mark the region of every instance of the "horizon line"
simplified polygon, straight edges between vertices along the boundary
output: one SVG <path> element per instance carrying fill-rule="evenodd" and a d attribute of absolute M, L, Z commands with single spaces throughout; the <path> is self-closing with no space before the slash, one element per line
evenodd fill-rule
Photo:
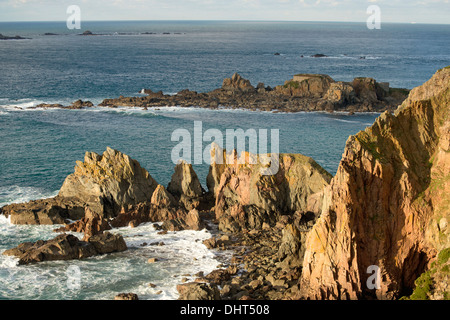
<path fill-rule="evenodd" d="M 134 19 L 128 19 L 106 20 L 108 19 L 90 20 L 86 19 L 81 21 L 88 22 L 266 22 L 289 23 L 359 23 L 363 24 L 367 21 L 353 21 L 331 20 L 275 20 L 253 19 L 212 19 L 214 20 L 206 19 L 152 19 L 148 20 Z M 394 22 L 389 21 L 385 22 L 382 22 L 382 24 L 395 24 L 428 25 L 450 25 L 450 23 L 446 23 L 418 22 Z M 0 23 L 13 23 L 36 22 L 58 22 L 65 23 L 67 20 L 11 20 L 7 21 L 0 21 Z"/>

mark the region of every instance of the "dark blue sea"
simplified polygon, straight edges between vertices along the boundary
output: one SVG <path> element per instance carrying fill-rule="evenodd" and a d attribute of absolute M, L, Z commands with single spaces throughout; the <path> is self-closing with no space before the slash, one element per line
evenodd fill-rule
<path fill-rule="evenodd" d="M 392 87 L 413 88 L 428 80 L 437 70 L 450 64 L 450 25 L 383 24 L 381 30 L 370 30 L 362 23 L 164 21 L 82 22 L 82 30 L 67 30 L 65 22 L 0 22 L 0 33 L 9 36 L 19 35 L 30 39 L 0 41 L 0 206 L 55 195 L 77 160 L 82 160 L 86 151 L 102 152 L 109 146 L 128 154 L 139 161 L 160 184 L 167 185 L 173 172 L 171 151 L 176 144 L 170 137 L 176 128 L 193 131 L 194 121 L 202 121 L 203 129 L 278 129 L 280 133 L 280 152 L 300 153 L 312 157 L 332 174 L 336 172 L 347 138 L 372 124 L 377 114 L 312 113 L 280 114 L 239 110 L 205 110 L 197 108 L 166 107 L 146 110 L 121 108 L 111 109 L 96 107 L 83 110 L 49 110 L 29 109 L 40 103 L 59 103 L 67 105 L 78 99 L 89 100 L 97 104 L 107 97 L 138 96 L 141 89 L 146 88 L 171 94 L 186 88 L 204 92 L 220 87 L 224 78 L 238 72 L 255 86 L 260 82 L 272 86 L 282 84 L 296 73 L 326 73 L 337 81 L 348 81 L 361 76 L 372 77 L 381 82 L 389 82 Z M 177 299 L 175 285 L 181 281 L 181 274 L 212 270 L 218 263 L 215 256 L 197 241 L 208 237 L 207 231 L 172 233 L 160 236 L 148 225 L 136 229 L 124 228 L 117 231 L 123 233 L 130 248 L 138 249 L 119 254 L 73 262 L 44 263 L 36 266 L 18 266 L 16 260 L 0 255 L 0 299 L 109 299 L 119 292 L 136 292 L 144 299 Z M 5 217 L 0 217 L 0 252 L 21 242 L 54 237 L 53 227 L 12 226 Z M 81 269 L 81 286 L 74 289 L 66 284 L 72 266 Z M 208 168 L 206 164 L 194 166 L 204 186 Z M 162 237 L 166 247 L 142 246 Z M 162 258 L 160 264 L 150 265 L 145 262 L 154 255 Z M 95 36 L 78 35 L 89 29 Z M 324 58 L 309 57 L 318 53 L 328 55 Z M 148 281 L 157 284 L 156 288 L 148 287 Z"/>

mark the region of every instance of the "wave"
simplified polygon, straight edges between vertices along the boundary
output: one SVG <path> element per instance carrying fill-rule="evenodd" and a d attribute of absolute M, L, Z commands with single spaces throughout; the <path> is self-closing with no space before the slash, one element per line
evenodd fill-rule
<path fill-rule="evenodd" d="M 49 191 L 41 188 L 31 187 L 26 187 L 15 185 L 11 185 L 13 186 L 0 187 L 0 207 L 10 204 L 15 203 L 22 203 L 30 201 L 39 199 L 52 197 L 57 195 L 58 191 Z"/>
<path fill-rule="evenodd" d="M 207 230 L 197 231 L 187 230 L 159 235 L 151 222 L 134 228 L 126 227 L 112 230 L 109 232 L 121 234 L 126 242 L 128 250 L 118 253 L 98 256 L 80 260 L 62 261 L 53 261 L 32 265 L 25 266 L 17 265 L 17 259 L 0 255 L 0 297 L 8 299 L 41 299 L 109 300 L 121 292 L 135 292 L 141 300 L 174 300 L 178 298 L 176 287 L 186 277 L 193 282 L 196 273 L 201 272 L 208 273 L 214 270 L 219 264 L 217 253 L 207 249 L 201 242 L 212 236 Z M 19 226 L 5 225 L 3 229 L 0 220 L 0 229 L 5 236 L 17 237 L 19 233 L 33 239 L 39 234 L 38 239 L 56 236 L 52 230 L 55 226 Z M 73 270 L 78 270 L 79 288 L 68 287 L 68 273 Z M 231 252 L 221 251 L 222 259 L 231 259 Z M 158 258 L 157 262 L 151 264 L 147 263 L 149 258 Z M 14 240 L 19 243 L 19 238 Z M 18 233 L 17 228 L 22 229 Z"/>

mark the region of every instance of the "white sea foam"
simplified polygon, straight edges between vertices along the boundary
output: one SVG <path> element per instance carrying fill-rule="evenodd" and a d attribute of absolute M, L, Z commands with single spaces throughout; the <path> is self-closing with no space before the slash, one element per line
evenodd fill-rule
<path fill-rule="evenodd" d="M 0 187 L 0 207 L 8 204 L 15 203 L 20 203 L 27 202 L 33 200 L 45 198 L 52 197 L 57 195 L 58 191 L 49 191 L 41 188 L 33 187 L 26 187 L 15 185 L 11 185 L 13 186 Z"/>
<path fill-rule="evenodd" d="M 206 230 L 170 232 L 164 235 L 159 235 L 151 222 L 134 228 L 127 227 L 110 230 L 123 235 L 128 247 L 127 251 L 79 260 L 45 262 L 33 265 L 22 266 L 17 264 L 17 259 L 0 255 L 0 299 L 75 299 L 96 300 L 111 299 L 120 292 L 134 292 L 143 300 L 171 300 L 179 298 L 176 285 L 182 282 L 183 276 L 193 280 L 195 273 L 202 271 L 206 274 L 215 269 L 219 263 L 216 253 L 207 249 L 201 242 L 212 235 Z M 45 240 L 56 236 L 52 230 L 58 226 L 12 226 L 4 216 L 0 221 L 0 233 L 3 238 L 9 239 L 10 244 L 0 244 L 0 252 L 25 241 Z M 79 287 L 74 289 L 68 286 L 69 271 L 75 268 L 80 270 Z M 148 263 L 148 258 L 158 258 L 157 263 Z M 232 254 L 220 251 L 224 258 Z M 154 245 L 163 241 L 164 245 Z M 149 282 L 156 286 L 149 286 Z"/>

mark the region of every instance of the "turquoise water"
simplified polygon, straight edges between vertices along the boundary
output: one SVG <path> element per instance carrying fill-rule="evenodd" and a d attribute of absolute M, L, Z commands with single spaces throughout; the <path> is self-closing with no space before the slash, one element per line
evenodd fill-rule
<path fill-rule="evenodd" d="M 0 33 L 7 35 L 22 35 L 33 39 L 16 41 L 0 41 L 0 205 L 53 196 L 57 193 L 67 175 L 73 172 L 76 160 L 82 160 L 86 151 L 103 152 L 108 146 L 124 152 L 140 162 L 160 184 L 167 185 L 173 172 L 172 150 L 177 143 L 170 139 L 175 129 L 186 129 L 193 133 L 194 121 L 202 121 L 204 131 L 213 127 L 224 133 L 226 129 L 279 129 L 280 152 L 301 153 L 313 158 L 332 174 L 336 172 L 347 138 L 372 124 L 378 114 L 359 114 L 355 115 L 318 113 L 277 114 L 239 110 L 205 110 L 197 108 L 117 109 L 93 108 L 82 110 L 33 110 L 28 108 L 43 102 L 68 104 L 77 99 L 88 99 L 97 104 L 104 99 L 125 95 L 136 95 L 143 87 L 173 93 L 185 88 L 205 92 L 220 87 L 222 80 L 237 71 L 255 85 L 260 81 L 275 87 L 299 72 L 330 74 L 335 80 L 350 80 L 358 76 L 370 76 L 398 87 L 412 88 L 428 80 L 436 70 L 450 64 L 450 27 L 434 25 L 407 25 L 385 24 L 380 31 L 368 30 L 364 24 L 348 23 L 186 22 L 85 22 L 81 31 L 68 31 L 63 23 L 0 23 Z M 201 240 L 210 237 L 207 231 L 170 233 L 164 236 L 157 235 L 150 224 L 135 229 L 125 228 L 114 231 L 124 235 L 130 250 L 121 253 L 78 261 L 45 263 L 32 266 L 18 266 L 16 259 L 0 255 L 0 299 L 110 299 L 119 292 L 136 292 L 142 299 L 177 299 L 175 285 L 181 282 L 182 274 L 212 271 L 221 258 L 201 245 Z M 55 237 L 52 226 L 12 226 L 5 217 L 0 217 L 0 252 L 22 242 Z M 68 285 L 71 267 L 79 268 L 81 273 L 80 286 L 73 290 Z M 205 189 L 208 164 L 193 165 Z M 103 35 L 84 37 L 75 34 L 87 29 Z M 149 265 L 147 259 L 154 256 L 160 257 L 160 263 Z M 328 58 L 315 59 L 307 56 L 318 53 L 327 54 Z M 164 241 L 166 246 L 149 246 L 154 241 Z M 54 36 L 43 36 L 47 32 L 58 33 Z M 156 284 L 155 288 L 148 287 L 149 282 Z M 148 36 L 143 32 L 156 32 Z"/>

